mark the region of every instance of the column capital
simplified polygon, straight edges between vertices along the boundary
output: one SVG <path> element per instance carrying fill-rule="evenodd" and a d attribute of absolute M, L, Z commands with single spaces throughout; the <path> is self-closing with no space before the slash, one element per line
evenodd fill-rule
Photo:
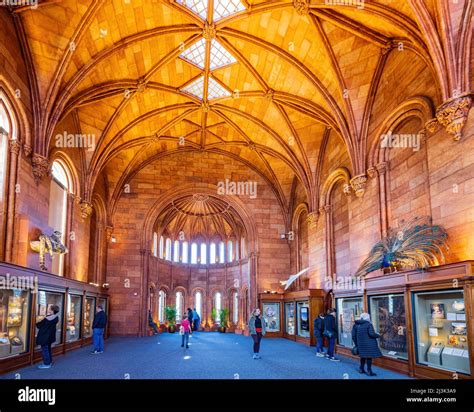
<path fill-rule="evenodd" d="M 444 102 L 436 111 L 436 118 L 439 124 L 444 127 L 448 134 L 452 135 L 455 141 L 461 140 L 463 130 L 467 120 L 472 103 L 471 93 L 465 93 L 456 96 Z"/>
<path fill-rule="evenodd" d="M 9 148 L 11 153 L 17 156 L 18 156 L 19 153 L 22 147 L 22 144 L 16 139 L 10 139 L 9 142 Z"/>
<path fill-rule="evenodd" d="M 321 214 L 326 213 L 330 213 L 332 209 L 332 206 L 329 204 L 322 206 L 319 208 L 319 213 Z"/>
<path fill-rule="evenodd" d="M 352 178 L 350 181 L 351 186 L 356 196 L 359 198 L 363 197 L 363 196 L 365 192 L 365 188 L 367 180 L 367 175 L 363 174 L 361 174 Z"/>
<path fill-rule="evenodd" d="M 37 153 L 33 153 L 31 161 L 32 161 L 33 173 L 34 178 L 37 184 L 48 174 L 50 169 L 50 165 L 49 160 L 45 157 Z"/>
<path fill-rule="evenodd" d="M 85 219 L 89 218 L 92 214 L 93 210 L 93 207 L 91 203 L 87 201 L 83 200 L 82 200 L 80 204 L 81 213 L 81 217 L 84 219 Z"/>
<path fill-rule="evenodd" d="M 379 175 L 385 175 L 388 169 L 388 162 L 382 162 L 378 164 L 375 167 Z"/>
<path fill-rule="evenodd" d="M 319 212 L 315 211 L 311 212 L 309 212 L 307 216 L 307 222 L 309 226 L 309 228 L 313 228 L 313 229 L 317 227 L 317 225 L 319 218 Z"/>

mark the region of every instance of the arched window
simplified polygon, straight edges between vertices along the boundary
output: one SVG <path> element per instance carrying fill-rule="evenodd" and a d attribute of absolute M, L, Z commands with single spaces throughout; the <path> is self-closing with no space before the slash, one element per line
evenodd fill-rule
<path fill-rule="evenodd" d="M 182 292 L 181 291 L 177 291 L 179 292 L 176 292 L 176 307 L 175 305 L 176 311 L 176 320 L 177 322 L 182 320 L 183 315 L 184 301 L 184 297 Z"/>
<path fill-rule="evenodd" d="M 233 318 L 232 320 L 235 325 L 239 324 L 238 323 L 239 317 L 239 308 L 238 293 L 236 292 L 234 292 L 232 297 L 233 297 L 232 301 L 233 307 L 233 312 L 232 310 Z"/>
<path fill-rule="evenodd" d="M 158 235 L 155 231 L 153 234 L 153 246 L 152 250 L 153 256 L 157 257 L 158 253 Z"/>
<path fill-rule="evenodd" d="M 172 246 L 171 239 L 167 238 L 165 244 L 166 245 L 165 250 L 165 254 L 164 258 L 169 261 L 171 261 L 172 257 Z"/>
<path fill-rule="evenodd" d="M 201 317 L 202 319 L 202 314 L 201 316 L 202 310 L 202 292 L 198 291 L 195 294 L 195 301 L 194 306 L 200 318 Z"/>
<path fill-rule="evenodd" d="M 53 231 L 57 231 L 61 233 L 61 239 L 64 245 L 65 244 L 66 234 L 67 210 L 67 194 L 69 190 L 69 183 L 68 174 L 63 164 L 58 161 L 54 161 L 52 165 L 52 179 L 50 188 L 49 209 L 49 226 L 53 228 Z M 52 258 L 52 272 L 60 276 L 64 276 L 64 254 L 59 255 L 54 254 Z"/>
<path fill-rule="evenodd" d="M 221 263 L 225 263 L 225 246 L 224 242 L 221 241 L 219 244 L 219 262 Z"/>
<path fill-rule="evenodd" d="M 4 201 L 5 189 L 5 181 L 7 172 L 6 168 L 8 149 L 8 140 L 10 133 L 10 124 L 6 109 L 4 105 L 3 106 L 2 101 L 0 98 L 0 202 Z"/>
<path fill-rule="evenodd" d="M 159 247 L 159 256 L 162 260 L 164 256 L 164 240 L 163 236 L 160 236 Z"/>
<path fill-rule="evenodd" d="M 219 323 L 220 319 L 219 315 L 222 308 L 221 294 L 220 292 L 216 292 L 214 298 L 214 307 L 216 310 L 216 318 L 213 320 L 217 323 Z"/>
<path fill-rule="evenodd" d="M 197 262 L 197 245 L 196 243 L 192 243 L 191 248 L 191 264 L 196 264 Z"/>
<path fill-rule="evenodd" d="M 175 262 L 179 262 L 179 260 L 180 244 L 178 240 L 176 240 L 174 241 L 173 252 L 173 261 Z"/>
<path fill-rule="evenodd" d="M 215 243 L 211 243 L 210 246 L 210 262 L 208 263 L 212 264 L 216 263 L 216 245 Z"/>
<path fill-rule="evenodd" d="M 202 264 L 206 264 L 207 262 L 207 245 L 204 243 L 202 243 L 200 249 L 200 263 Z"/>
<path fill-rule="evenodd" d="M 188 242 L 186 241 L 185 240 L 182 244 L 182 262 L 184 263 L 188 263 Z"/>
<path fill-rule="evenodd" d="M 233 260 L 233 244 L 231 240 L 229 240 L 227 244 L 228 252 L 228 262 L 232 262 Z"/>
<path fill-rule="evenodd" d="M 160 323 L 164 323 L 165 321 L 165 316 L 166 298 L 166 294 L 164 290 L 160 290 L 158 296 L 158 318 Z"/>

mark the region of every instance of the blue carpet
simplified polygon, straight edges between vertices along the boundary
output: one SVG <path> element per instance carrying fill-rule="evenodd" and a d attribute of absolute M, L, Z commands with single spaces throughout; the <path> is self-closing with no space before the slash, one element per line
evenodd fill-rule
<path fill-rule="evenodd" d="M 50 369 L 40 370 L 33 366 L 3 375 L 3 379 L 19 378 L 24 379 L 408 379 L 405 375 L 375 367 L 376 378 L 358 374 L 358 362 L 339 355 L 340 362 L 334 362 L 315 356 L 315 348 L 281 338 L 263 339 L 260 353 L 263 359 L 252 360 L 252 341 L 250 337 L 232 334 L 206 333 L 196 333 L 190 340 L 190 349 L 186 350 L 180 347 L 181 335 L 164 333 L 159 335 L 145 338 L 134 338 L 112 337 L 106 341 L 106 348 L 104 354 L 94 355 L 90 354 L 92 347 L 82 348 L 54 358 L 54 366 Z"/>

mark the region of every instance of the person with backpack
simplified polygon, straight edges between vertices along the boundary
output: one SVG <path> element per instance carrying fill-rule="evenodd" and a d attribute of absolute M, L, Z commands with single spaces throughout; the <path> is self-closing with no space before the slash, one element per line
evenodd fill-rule
<path fill-rule="evenodd" d="M 323 342 L 324 322 L 324 314 L 322 313 L 318 315 L 318 316 L 314 321 L 314 335 L 316 339 L 316 356 L 321 357 L 325 357 L 323 346 Z"/>
<path fill-rule="evenodd" d="M 60 310 L 57 305 L 53 305 L 47 308 L 47 315 L 40 321 L 35 324 L 38 329 L 36 340 L 36 344 L 41 346 L 42 355 L 43 359 L 43 363 L 37 367 L 40 369 L 48 369 L 52 367 L 52 353 L 51 346 L 56 340 L 56 326 L 59 321 L 58 314 Z"/>
<path fill-rule="evenodd" d="M 352 339 L 354 343 L 353 353 L 358 355 L 360 358 L 360 364 L 359 373 L 363 374 L 367 374 L 370 376 L 377 376 L 372 370 L 372 359 L 374 358 L 383 357 L 376 339 L 380 337 L 380 335 L 376 333 L 374 328 L 370 320 L 370 315 L 367 313 L 362 313 L 360 319 L 355 321 L 355 323 L 352 329 Z M 367 364 L 367 373 L 365 370 L 365 364 Z"/>
<path fill-rule="evenodd" d="M 329 341 L 328 349 L 326 357 L 330 360 L 336 362 L 340 361 L 334 356 L 335 350 L 335 345 L 338 332 L 336 318 L 336 309 L 332 308 L 328 310 L 327 315 L 324 319 L 324 330 L 323 335 L 327 337 Z"/>

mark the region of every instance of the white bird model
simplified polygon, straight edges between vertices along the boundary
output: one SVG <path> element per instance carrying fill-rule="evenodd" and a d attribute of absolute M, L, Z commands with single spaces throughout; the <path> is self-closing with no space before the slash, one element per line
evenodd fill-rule
<path fill-rule="evenodd" d="M 296 274 L 292 275 L 285 281 L 280 281 L 280 284 L 285 286 L 285 290 L 287 290 L 289 287 L 296 279 L 309 270 L 309 267 L 302 270 Z"/>

